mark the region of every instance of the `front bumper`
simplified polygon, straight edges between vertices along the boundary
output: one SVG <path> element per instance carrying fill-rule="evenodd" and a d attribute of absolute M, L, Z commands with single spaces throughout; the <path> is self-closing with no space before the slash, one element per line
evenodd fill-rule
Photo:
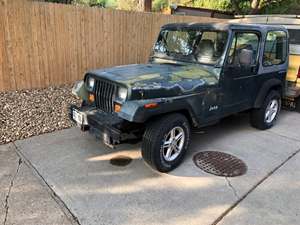
<path fill-rule="evenodd" d="M 119 118 L 116 114 L 103 112 L 94 108 L 88 106 L 79 108 L 79 107 L 72 105 L 69 110 L 69 115 L 70 119 L 78 125 L 84 131 L 88 130 L 107 145 L 111 147 L 122 142 L 123 136 L 120 128 L 121 128 L 124 121 L 123 119 Z M 82 123 L 77 123 L 73 118 L 74 109 L 75 110 L 83 115 Z"/>

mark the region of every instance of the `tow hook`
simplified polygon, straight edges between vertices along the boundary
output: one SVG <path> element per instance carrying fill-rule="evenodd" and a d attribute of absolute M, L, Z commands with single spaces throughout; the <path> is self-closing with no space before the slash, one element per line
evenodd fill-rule
<path fill-rule="evenodd" d="M 81 131 L 83 131 L 84 132 L 89 130 L 91 128 L 87 125 L 81 125 Z"/>
<path fill-rule="evenodd" d="M 103 143 L 107 146 L 112 149 L 115 149 L 115 145 L 114 145 L 110 136 L 105 132 L 103 134 Z"/>

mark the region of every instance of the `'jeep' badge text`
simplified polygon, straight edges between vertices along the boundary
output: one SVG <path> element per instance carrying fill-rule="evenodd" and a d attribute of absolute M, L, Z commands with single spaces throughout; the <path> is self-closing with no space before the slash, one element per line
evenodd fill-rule
<path fill-rule="evenodd" d="M 210 106 L 209 111 L 213 111 L 218 109 L 218 106 L 216 105 L 214 106 Z"/>

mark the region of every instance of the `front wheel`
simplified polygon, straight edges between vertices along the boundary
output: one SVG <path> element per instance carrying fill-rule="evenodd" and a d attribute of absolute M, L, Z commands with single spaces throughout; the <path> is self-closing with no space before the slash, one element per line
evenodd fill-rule
<path fill-rule="evenodd" d="M 189 145 L 190 137 L 190 128 L 189 123 L 185 116 L 179 113 L 175 113 L 166 116 L 151 123 L 147 126 L 143 137 L 142 150 L 142 154 L 143 158 L 152 168 L 157 170 L 161 172 L 168 172 L 172 170 L 178 166 L 182 161 Z"/>
<path fill-rule="evenodd" d="M 278 117 L 281 107 L 281 98 L 280 94 L 276 91 L 271 91 L 267 96 L 264 101 L 261 108 L 258 109 L 254 109 L 251 113 L 251 117 L 250 121 L 252 126 L 259 129 L 263 130 L 271 128 L 274 124 Z"/>

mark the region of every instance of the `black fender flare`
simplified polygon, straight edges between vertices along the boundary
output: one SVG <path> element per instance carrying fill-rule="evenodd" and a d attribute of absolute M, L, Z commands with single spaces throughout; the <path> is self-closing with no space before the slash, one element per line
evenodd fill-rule
<path fill-rule="evenodd" d="M 176 101 L 159 102 L 159 107 L 151 109 L 145 109 L 144 106 L 145 102 L 136 102 L 136 104 L 128 104 L 123 105 L 121 112 L 119 114 L 120 117 L 128 121 L 133 122 L 140 123 L 144 123 L 150 119 L 161 115 L 165 115 L 165 114 L 178 112 L 183 114 L 188 117 L 189 121 L 191 122 L 193 126 L 198 126 L 199 122 L 197 119 L 196 112 L 194 112 L 193 108 L 189 103 L 189 102 L 184 99 L 179 99 Z"/>
<path fill-rule="evenodd" d="M 183 105 L 176 107 L 177 106 L 173 107 L 171 105 L 169 109 L 168 105 L 167 108 L 165 110 L 158 112 L 158 113 L 151 116 L 146 117 L 144 122 L 148 121 L 150 119 L 155 117 L 159 117 L 167 114 L 174 113 L 180 113 L 184 115 L 188 120 L 192 126 L 197 127 L 198 127 L 200 123 L 192 106 L 187 103 L 185 103 L 183 107 Z"/>
<path fill-rule="evenodd" d="M 255 100 L 254 107 L 255 108 L 260 108 L 263 103 L 264 100 L 267 95 L 271 89 L 276 88 L 274 87 L 279 87 L 279 88 L 281 91 L 280 95 L 281 94 L 282 96 L 283 85 L 281 80 L 279 79 L 274 79 L 276 78 L 272 79 L 271 79 L 265 82 L 260 89 L 260 90 Z"/>

